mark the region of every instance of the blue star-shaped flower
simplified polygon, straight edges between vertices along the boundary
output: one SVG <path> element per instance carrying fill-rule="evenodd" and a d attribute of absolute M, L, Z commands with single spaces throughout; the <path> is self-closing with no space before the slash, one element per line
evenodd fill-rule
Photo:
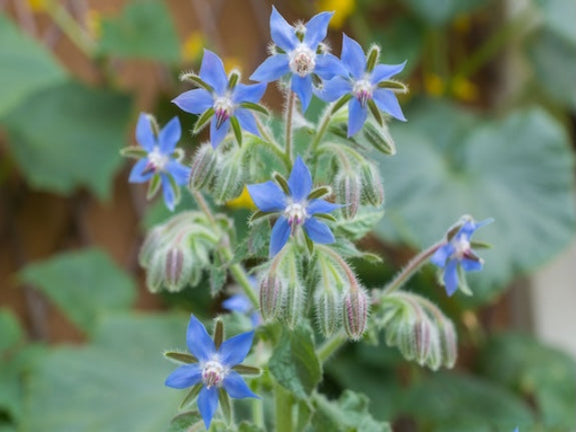
<path fill-rule="evenodd" d="M 190 169 L 179 162 L 174 155 L 177 144 L 181 136 L 181 127 L 178 117 L 172 118 L 156 136 L 153 130 L 150 118 L 145 114 L 141 112 L 136 129 L 136 139 L 146 152 L 147 156 L 141 159 L 135 164 L 130 173 L 129 182 L 134 183 L 143 183 L 159 175 L 166 205 L 170 210 L 174 210 L 177 193 L 173 188 L 186 184 L 190 174 Z"/>
<path fill-rule="evenodd" d="M 242 362 L 248 353 L 252 345 L 254 331 L 240 334 L 224 341 L 218 349 L 202 324 L 195 316 L 191 314 L 186 337 L 188 348 L 199 362 L 181 366 L 169 375 L 165 382 L 165 386 L 181 389 L 197 385 L 202 385 L 197 402 L 200 413 L 208 430 L 218 404 L 219 391 L 223 389 L 233 398 L 243 398 L 250 397 L 259 398 L 249 388 L 239 373 L 235 371 L 234 367 Z"/>
<path fill-rule="evenodd" d="M 292 27 L 273 6 L 270 20 L 271 37 L 274 43 L 282 51 L 267 58 L 256 70 L 249 79 L 265 82 L 274 81 L 287 74 L 291 73 L 291 89 L 299 96 L 304 112 L 307 108 L 313 95 L 313 74 L 323 79 L 329 79 L 345 71 L 337 57 L 328 53 L 318 53 L 319 44 L 326 38 L 328 24 L 334 12 L 323 12 L 314 16 L 304 25 Z"/>
<path fill-rule="evenodd" d="M 205 49 L 199 76 L 211 89 L 200 88 L 187 91 L 175 98 L 172 102 L 185 111 L 194 114 L 201 114 L 210 109 L 214 110 L 210 126 L 210 135 L 212 146 L 217 147 L 223 140 L 230 128 L 230 121 L 233 117 L 237 119 L 241 128 L 255 135 L 259 135 L 257 125 L 253 113 L 248 109 L 240 106 L 244 103 L 256 103 L 260 101 L 266 89 L 265 83 L 251 85 L 237 84 L 227 77 L 222 61 L 217 55 Z"/>
<path fill-rule="evenodd" d="M 277 254 L 287 242 L 289 237 L 301 225 L 309 238 L 315 242 L 325 244 L 334 242 L 334 237 L 328 226 L 313 216 L 317 214 L 326 214 L 340 207 L 340 205 L 334 204 L 321 199 L 308 199 L 313 185 L 310 171 L 298 155 L 287 183 L 290 190 L 288 195 L 273 181 L 247 186 L 253 201 L 260 211 L 267 213 L 280 213 L 280 216 L 274 225 L 271 235 L 269 253 L 271 257 Z"/>
<path fill-rule="evenodd" d="M 470 241 L 471 237 L 476 230 L 481 227 L 492 222 L 494 219 L 487 219 L 480 222 L 476 222 L 468 217 L 453 237 L 445 244 L 438 249 L 431 258 L 432 263 L 443 269 L 443 280 L 446 292 L 448 296 L 452 296 L 459 286 L 458 265 L 466 272 L 475 271 L 480 271 L 483 266 L 483 260 L 476 255 L 471 246 Z"/>
<path fill-rule="evenodd" d="M 354 40 L 344 34 L 341 57 L 341 61 L 347 72 L 344 76 L 339 76 L 324 83 L 323 89 L 317 95 L 324 100 L 330 102 L 334 101 L 349 93 L 352 97 L 349 103 L 348 138 L 357 133 L 362 127 L 367 118 L 369 101 L 373 100 L 379 109 L 400 120 L 406 121 L 395 94 L 392 90 L 379 87 L 379 83 L 389 79 L 403 70 L 405 63 L 395 65 L 377 64 L 371 71 L 367 70 L 367 59 L 360 45 Z"/>

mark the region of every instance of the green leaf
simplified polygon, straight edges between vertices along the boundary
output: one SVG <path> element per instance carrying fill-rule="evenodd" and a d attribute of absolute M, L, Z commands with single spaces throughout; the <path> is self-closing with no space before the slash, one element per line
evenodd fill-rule
<path fill-rule="evenodd" d="M 86 333 L 92 333 L 98 320 L 104 312 L 117 311 L 129 308 L 134 302 L 136 293 L 134 281 L 122 270 L 103 252 L 97 249 L 86 250 L 63 253 L 44 261 L 33 263 L 25 267 L 19 274 L 22 281 L 34 285 L 50 298 L 66 315 L 75 324 Z"/>
<path fill-rule="evenodd" d="M 350 239 L 354 240 L 358 240 L 362 238 L 371 231 L 378 222 L 384 217 L 384 210 L 376 210 L 372 207 L 362 207 L 353 219 L 349 220 L 341 218 L 331 225 L 335 231 L 340 233 Z"/>
<path fill-rule="evenodd" d="M 42 89 L 63 81 L 66 77 L 66 73 L 48 51 L 36 41 L 24 33 L 5 16 L 0 14 L 0 65 L 0 86 L 2 93 L 0 100 L 0 118 L 24 100 Z"/>
<path fill-rule="evenodd" d="M 167 346 L 182 346 L 185 342 L 186 318 L 182 316 L 142 315 L 104 315 L 96 330 L 93 344 L 83 347 L 55 348 L 47 352 L 36 364 L 27 381 L 27 401 L 22 419 L 22 430 L 41 430 L 45 432 L 80 431 L 96 431 L 123 432 L 127 431 L 154 432 L 165 430 L 176 410 L 183 392 L 163 386 L 165 379 L 175 367 L 161 356 L 161 352 Z"/>
<path fill-rule="evenodd" d="M 315 353 L 312 333 L 309 327 L 304 325 L 300 325 L 292 330 L 284 328 L 282 336 L 279 343 L 270 359 L 269 366 L 270 371 L 277 381 L 284 387 L 292 392 L 296 397 L 304 399 L 313 391 L 322 378 L 322 372 L 321 365 Z"/>
<path fill-rule="evenodd" d="M 265 431 L 261 428 L 251 423 L 249 423 L 245 421 L 242 421 L 238 427 L 238 432 L 263 432 Z"/>
<path fill-rule="evenodd" d="M 441 432 L 451 432 L 472 431 L 476 432 L 507 431 L 513 431 L 516 426 L 528 425 L 533 423 L 533 417 L 529 408 L 522 400 L 498 385 L 467 375 L 441 372 L 433 374 L 410 388 L 405 396 L 404 403 L 404 409 L 406 413 L 414 416 L 420 425 L 419 429 Z"/>
<path fill-rule="evenodd" d="M 478 362 L 481 371 L 486 377 L 503 385 L 514 391 L 519 391 L 524 396 L 535 402 L 546 430 L 576 430 L 576 419 L 574 415 L 574 406 L 576 406 L 576 389 L 573 385 L 576 381 L 576 363 L 570 356 L 556 349 L 545 346 L 531 336 L 510 333 L 496 336 L 491 339 L 485 347 Z"/>
<path fill-rule="evenodd" d="M 72 193 L 77 187 L 86 186 L 102 199 L 107 198 L 110 194 L 113 176 L 123 162 L 118 151 L 124 145 L 131 107 L 130 99 L 125 95 L 107 90 L 87 87 L 79 83 L 68 83 L 42 90 L 27 100 L 5 118 L 5 125 L 8 132 L 11 151 L 24 174 L 33 187 L 65 195 Z"/>
<path fill-rule="evenodd" d="M 314 397 L 314 405 L 316 410 L 312 419 L 312 424 L 315 432 L 328 432 L 337 431 L 346 432 L 351 431 L 374 432 L 392 432 L 391 426 L 387 423 L 374 420 L 369 413 L 368 409 L 370 401 L 365 395 L 346 390 L 338 400 L 331 401 L 319 394 Z"/>
<path fill-rule="evenodd" d="M 447 24 L 458 15 L 468 13 L 482 5 L 489 3 L 485 0 L 403 0 L 403 2 L 410 6 L 414 13 L 425 22 L 434 26 L 442 26 Z"/>
<path fill-rule="evenodd" d="M 387 217 L 376 228 L 376 233 L 385 240 L 407 242 L 417 248 L 427 247 L 440 239 L 445 231 L 463 214 L 471 214 L 478 220 L 493 216 L 496 222 L 479 230 L 474 239 L 494 244 L 494 248 L 480 251 L 480 255 L 486 260 L 483 272 L 468 274 L 474 296 L 465 300 L 477 303 L 485 302 L 497 295 L 512 278 L 549 260 L 566 247 L 573 235 L 576 221 L 574 199 L 574 159 L 568 145 L 568 140 L 560 125 L 543 111 L 535 109 L 516 112 L 499 121 L 481 121 L 462 110 L 438 102 L 421 105 L 410 114 L 411 130 L 406 132 L 400 128 L 395 132 L 401 150 L 395 158 L 381 158 L 381 168 L 387 180 Z"/>
<path fill-rule="evenodd" d="M 4 309 L 0 309 L 0 356 L 7 350 L 13 348 L 22 342 L 23 338 L 22 330 L 15 315 L 10 310 Z"/>
<path fill-rule="evenodd" d="M 173 418 L 167 431 L 168 432 L 190 432 L 196 430 L 191 427 L 194 425 L 203 425 L 203 421 L 201 416 L 198 411 L 190 411 L 178 415 Z"/>
<path fill-rule="evenodd" d="M 100 41 L 99 50 L 102 54 L 111 55 L 128 58 L 151 59 L 174 64 L 180 60 L 180 46 L 173 22 L 165 3 L 151 0 L 128 3 L 119 16 L 104 20 L 102 24 L 102 36 Z"/>

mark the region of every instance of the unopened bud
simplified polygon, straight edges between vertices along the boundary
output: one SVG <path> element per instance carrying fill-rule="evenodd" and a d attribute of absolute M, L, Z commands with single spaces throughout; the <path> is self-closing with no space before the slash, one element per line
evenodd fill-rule
<path fill-rule="evenodd" d="M 357 289 L 346 294 L 343 301 L 343 312 L 344 326 L 348 337 L 354 340 L 359 340 L 365 331 L 368 317 L 368 298 L 363 289 L 357 287 Z"/>
<path fill-rule="evenodd" d="M 335 289 L 326 290 L 323 286 L 318 286 L 314 298 L 314 304 L 316 315 L 316 319 L 319 329 L 324 336 L 329 336 L 337 330 L 340 324 L 341 318 L 341 301 Z"/>
<path fill-rule="evenodd" d="M 273 275 L 269 274 L 261 281 L 259 294 L 260 300 L 260 311 L 263 319 L 267 320 L 275 318 L 278 314 L 281 308 L 281 304 L 283 293 L 283 287 L 281 279 Z"/>
<path fill-rule="evenodd" d="M 362 184 L 359 177 L 356 173 L 352 172 L 343 171 L 336 176 L 334 189 L 336 197 L 336 202 L 343 204 L 341 211 L 346 219 L 352 219 L 357 213 L 360 204 Z"/>
<path fill-rule="evenodd" d="M 146 275 L 146 284 L 150 292 L 155 293 L 159 292 L 162 287 L 164 278 L 163 263 L 161 257 L 156 253 L 151 259 L 148 264 Z"/>
<path fill-rule="evenodd" d="M 153 254 L 157 252 L 162 243 L 162 227 L 156 227 L 149 232 L 140 250 L 138 257 L 139 265 L 145 268 L 149 267 Z"/>
<path fill-rule="evenodd" d="M 233 156 L 222 162 L 223 163 L 219 170 L 219 173 L 215 180 L 214 189 L 214 196 L 215 200 L 218 204 L 222 204 L 240 195 L 244 186 L 244 167 L 242 166 L 240 158 Z"/>
<path fill-rule="evenodd" d="M 164 262 L 164 282 L 167 289 L 173 292 L 181 291 L 187 284 L 190 278 L 192 260 L 189 253 L 185 252 L 181 247 L 174 247 L 168 249 L 166 252 Z"/>
<path fill-rule="evenodd" d="M 423 364 L 427 358 L 430 351 L 432 334 L 431 324 L 428 318 L 422 318 L 417 320 L 416 320 L 412 327 L 412 335 L 413 345 L 410 349 L 413 351 L 415 359 L 419 364 Z"/>
<path fill-rule="evenodd" d="M 452 368 L 456 362 L 457 356 L 457 335 L 453 324 L 449 319 L 444 319 L 439 330 L 439 335 L 440 343 L 442 354 L 442 362 L 444 366 L 448 368 Z"/>
<path fill-rule="evenodd" d="M 217 155 L 209 142 L 201 146 L 197 151 L 192 162 L 191 173 L 188 185 L 191 190 L 200 190 L 212 182 L 215 176 L 217 167 Z"/>
<path fill-rule="evenodd" d="M 423 364 L 426 364 L 431 370 L 436 371 L 441 366 L 443 362 L 442 355 L 442 350 L 437 328 L 434 326 L 432 328 L 430 349 L 427 358 Z"/>
<path fill-rule="evenodd" d="M 363 164 L 361 171 L 362 193 L 362 197 L 361 202 L 364 204 L 369 204 L 379 208 L 384 202 L 384 188 L 380 174 L 375 166 L 371 163 Z"/>
<path fill-rule="evenodd" d="M 294 280 L 290 280 L 284 293 L 283 304 L 283 311 L 282 318 L 287 323 L 290 328 L 294 328 L 299 321 L 302 315 L 302 311 L 304 292 L 304 288 L 298 279 Z"/>

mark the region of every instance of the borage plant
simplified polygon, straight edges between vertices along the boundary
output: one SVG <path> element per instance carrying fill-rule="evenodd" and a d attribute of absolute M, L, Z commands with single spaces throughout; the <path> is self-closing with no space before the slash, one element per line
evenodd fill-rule
<path fill-rule="evenodd" d="M 437 243 L 419 254 L 387 285 L 368 293 L 348 261 L 352 258 L 379 260 L 375 255 L 358 250 L 354 242 L 365 235 L 382 215 L 384 191 L 378 168 L 369 157 L 370 150 L 392 155 L 396 152 L 386 124 L 390 117 L 405 120 L 396 95 L 408 91 L 405 85 L 394 78 L 405 66 L 379 64 L 380 50 L 374 45 L 365 52 L 358 43 L 344 34 L 340 59 L 331 53 L 324 42 L 332 13 L 319 13 L 304 24 L 290 25 L 273 7 L 270 22 L 273 43 L 269 56 L 249 78 L 260 83 L 243 84 L 238 70 L 226 74 L 221 58 L 206 49 L 199 74 L 187 73 L 181 77 L 195 87 L 173 99 L 178 108 L 198 115 L 195 125 L 187 125 L 196 134 L 210 124 L 210 141 L 198 147 L 188 168 L 183 165 L 183 151 L 174 147 L 181 134 L 177 119 L 160 129 L 151 115 L 140 115 L 136 135 L 140 147 L 129 147 L 124 153 L 140 159 L 133 168 L 131 182 L 150 182 L 150 198 L 162 186 L 166 204 L 172 211 L 180 196 L 180 186 L 186 183 L 199 209 L 182 211 L 151 230 L 140 253 L 140 264 L 147 269 L 147 284 L 152 291 L 176 291 L 199 284 L 208 273 L 213 296 L 220 293 L 229 273 L 240 289 L 220 306 L 235 313 L 216 318 L 212 339 L 198 318 L 191 316 L 186 339 L 189 352 L 167 351 L 164 356 L 180 365 L 166 380 L 167 387 L 190 388 L 180 407 L 186 411 L 175 418 L 174 428 L 255 431 L 273 429 L 280 431 L 387 430 L 388 426 L 372 419 L 366 410 L 365 397 L 346 391 L 339 400 L 328 400 L 317 391 L 325 361 L 348 341 L 377 340 L 375 335 L 384 331 L 387 344 L 398 348 L 404 357 L 434 370 L 455 365 L 457 350 L 455 325 L 428 298 L 400 289 L 429 260 L 440 269 L 439 280 L 450 296 L 459 288 L 469 294 L 464 272 L 480 270 L 483 262 L 472 249 L 483 245 L 470 240 L 475 230 L 490 221 L 477 222 L 465 215 Z M 249 220 L 249 234 L 238 242 L 233 220 L 213 208 L 240 195 L 245 186 L 257 209 Z M 283 121 L 271 117 L 267 108 L 260 103 L 268 82 L 276 81 L 286 97 Z M 314 94 L 328 104 L 315 125 L 303 116 Z M 250 398 L 233 412 L 230 398 Z M 238 335 L 224 341 L 224 323 Z M 244 264 L 249 258 L 250 270 Z"/>

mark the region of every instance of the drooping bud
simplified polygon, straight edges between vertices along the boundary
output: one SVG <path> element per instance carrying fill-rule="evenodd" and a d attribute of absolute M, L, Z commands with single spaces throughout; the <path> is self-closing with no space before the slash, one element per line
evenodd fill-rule
<path fill-rule="evenodd" d="M 231 154 L 221 160 L 219 169 L 219 173 L 215 180 L 214 187 L 214 195 L 215 201 L 219 204 L 223 204 L 240 195 L 244 186 L 244 167 L 241 162 L 241 155 L 236 151 L 232 151 Z"/>
<path fill-rule="evenodd" d="M 299 279 L 293 280 L 289 278 L 286 288 L 284 292 L 283 301 L 282 317 L 283 321 L 287 323 L 290 328 L 294 328 L 302 316 L 303 301 L 304 295 L 304 287 Z"/>
<path fill-rule="evenodd" d="M 217 154 L 212 147 L 210 143 L 206 143 L 199 147 L 192 162 L 191 173 L 188 185 L 191 190 L 199 190 L 205 187 L 213 181 L 217 170 L 217 163 L 218 159 Z"/>
<path fill-rule="evenodd" d="M 357 287 L 357 289 L 346 294 L 343 300 L 343 317 L 345 330 L 349 338 L 355 340 L 359 340 L 365 331 L 368 317 L 368 310 L 369 306 L 368 297 L 363 288 Z"/>
<path fill-rule="evenodd" d="M 282 307 L 283 289 L 282 280 L 274 275 L 268 274 L 261 280 L 259 293 L 260 301 L 260 310 L 263 320 L 269 320 L 275 318 L 279 313 Z"/>
<path fill-rule="evenodd" d="M 361 203 L 368 204 L 378 207 L 384 203 L 384 189 L 381 177 L 376 167 L 372 163 L 367 163 L 361 166 L 362 197 Z"/>
<path fill-rule="evenodd" d="M 440 345 L 442 353 L 442 362 L 444 366 L 448 368 L 452 368 L 456 362 L 457 356 L 457 335 L 453 323 L 448 319 L 444 319 L 439 329 L 439 335 Z"/>
<path fill-rule="evenodd" d="M 415 359 L 419 364 L 423 364 L 427 358 L 431 349 L 433 329 L 429 319 L 425 317 L 416 320 L 413 325 L 412 332 L 413 345 L 411 348 L 414 354 Z"/>
<path fill-rule="evenodd" d="M 335 332 L 339 328 L 341 320 L 341 299 L 336 290 L 332 289 L 327 289 L 323 286 L 317 286 L 315 295 L 314 296 L 314 304 L 316 315 L 316 320 L 319 329 L 324 336 L 329 336 Z"/>
<path fill-rule="evenodd" d="M 355 172 L 343 170 L 336 177 L 334 181 L 334 189 L 336 197 L 336 202 L 344 204 L 341 210 L 346 219 L 352 219 L 356 214 L 360 204 L 362 188 L 360 177 Z"/>
<path fill-rule="evenodd" d="M 174 292 L 182 290 L 186 285 L 190 278 L 192 263 L 192 258 L 189 251 L 178 246 L 178 247 L 169 248 L 166 252 L 164 266 L 164 279 L 165 285 L 168 291 Z"/>

